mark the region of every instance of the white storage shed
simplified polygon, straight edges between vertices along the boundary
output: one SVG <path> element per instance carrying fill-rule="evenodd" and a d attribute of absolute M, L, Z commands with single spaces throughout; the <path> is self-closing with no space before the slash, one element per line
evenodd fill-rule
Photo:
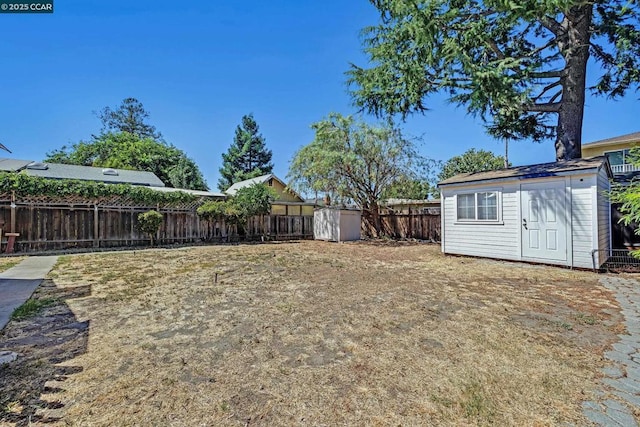
<path fill-rule="evenodd" d="M 441 202 L 442 252 L 448 254 L 458 254 L 510 260 L 534 262 L 584 268 L 598 268 L 605 262 L 610 250 L 611 235 L 611 209 L 607 194 L 610 189 L 611 168 L 605 157 L 598 157 L 510 168 L 496 171 L 462 174 L 440 182 Z"/>
<path fill-rule="evenodd" d="M 360 240 L 361 236 L 361 212 L 356 210 L 330 208 L 329 207 L 314 210 L 314 239 L 340 242 L 343 241 L 351 241 Z"/>

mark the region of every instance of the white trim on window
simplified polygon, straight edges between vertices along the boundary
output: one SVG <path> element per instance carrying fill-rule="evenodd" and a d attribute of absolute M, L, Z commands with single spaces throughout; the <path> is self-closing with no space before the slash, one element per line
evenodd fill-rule
<path fill-rule="evenodd" d="M 461 191 L 455 195 L 455 213 L 456 223 L 463 224 L 503 224 L 502 219 L 502 188 L 487 188 L 485 189 L 465 192 Z M 493 199 L 495 203 L 490 202 Z"/>

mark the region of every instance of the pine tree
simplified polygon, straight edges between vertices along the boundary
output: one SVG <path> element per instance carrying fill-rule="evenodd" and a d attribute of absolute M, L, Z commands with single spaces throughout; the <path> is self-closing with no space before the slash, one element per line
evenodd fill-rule
<path fill-rule="evenodd" d="M 368 61 L 365 67 L 352 66 L 348 74 L 355 106 L 382 117 L 398 114 L 402 116 L 428 110 L 431 96 L 438 93 L 483 119 L 489 134 L 499 139 L 515 140 L 528 139 L 543 141 L 555 136 L 556 160 L 567 160 L 581 157 L 582 126 L 587 92 L 615 99 L 640 88 L 640 0 L 464 0 L 369 0 L 380 12 L 380 22 L 364 30 L 363 45 Z"/>
<path fill-rule="evenodd" d="M 218 186 L 221 191 L 225 191 L 234 183 L 266 174 L 271 173 L 273 169 L 272 158 L 272 152 L 266 148 L 264 137 L 259 132 L 259 128 L 252 114 L 243 116 L 242 120 L 242 124 L 237 127 L 236 130 L 233 144 L 228 149 L 227 153 L 223 153 L 223 165 L 219 170 L 222 177 L 218 182 Z"/>

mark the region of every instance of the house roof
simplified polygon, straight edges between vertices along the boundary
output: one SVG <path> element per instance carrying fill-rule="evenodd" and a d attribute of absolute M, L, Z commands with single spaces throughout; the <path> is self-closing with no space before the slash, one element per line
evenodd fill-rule
<path fill-rule="evenodd" d="M 268 174 L 257 177 L 238 182 L 234 184 L 225 191 L 225 193 L 232 196 L 236 194 L 238 190 L 257 184 L 264 184 L 273 179 L 280 183 L 303 202 L 306 201 L 300 195 L 288 187 L 286 183 L 277 177 L 273 174 Z"/>
<path fill-rule="evenodd" d="M 623 143 L 631 143 L 636 142 L 640 143 L 640 132 L 635 132 L 628 134 L 619 136 L 597 141 L 591 142 L 583 145 L 583 147 L 595 147 L 611 145 Z"/>
<path fill-rule="evenodd" d="M 594 169 L 598 170 L 602 167 L 606 167 L 608 171 L 609 176 L 612 176 L 608 162 L 605 157 L 601 156 L 588 159 L 577 159 L 565 161 L 513 167 L 499 170 L 471 173 L 465 173 L 457 175 L 440 182 L 437 186 L 465 183 L 503 179 L 519 179 L 536 178 L 559 175 L 565 175 L 571 172 Z"/>
<path fill-rule="evenodd" d="M 33 162 L 30 160 L 25 160 L 6 158 L 0 158 L 0 171 L 9 172 L 16 172 L 21 170 L 25 168 L 29 164 Z"/>
<path fill-rule="evenodd" d="M 231 195 L 236 195 L 237 191 L 243 188 L 249 187 L 256 184 L 263 184 L 267 183 L 270 179 L 274 178 L 281 182 L 279 179 L 272 174 L 264 175 L 242 181 L 235 183 L 225 191 L 226 194 Z"/>
<path fill-rule="evenodd" d="M 70 179 L 85 180 L 116 184 L 129 184 L 153 187 L 164 187 L 165 185 L 156 175 L 151 172 L 83 166 L 52 163 L 38 163 L 32 162 L 21 171 L 27 175 L 53 179 Z"/>

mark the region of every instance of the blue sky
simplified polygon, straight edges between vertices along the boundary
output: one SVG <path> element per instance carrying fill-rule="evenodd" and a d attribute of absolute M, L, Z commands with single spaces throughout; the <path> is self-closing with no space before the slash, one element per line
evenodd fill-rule
<path fill-rule="evenodd" d="M 249 0 L 241 2 L 140 0 L 134 1 L 56 0 L 54 14 L 36 15 L 0 14 L 0 50 L 3 60 L 0 69 L 0 141 L 12 150 L 14 158 L 41 160 L 47 152 L 89 137 L 100 130 L 99 120 L 91 113 L 107 106 L 116 107 L 126 96 L 139 99 L 151 115 L 151 121 L 166 138 L 196 161 L 212 189 L 216 187 L 221 156 L 232 142 L 234 131 L 244 114 L 253 113 L 274 156 L 275 174 L 284 178 L 293 153 L 314 138 L 309 125 L 334 111 L 346 114 L 355 113 L 346 90 L 344 73 L 352 62 L 365 65 L 359 34 L 362 27 L 378 22 L 376 11 L 367 0 L 337 1 Z M 433 111 L 411 118 L 402 126 L 408 135 L 422 136 L 421 153 L 428 157 L 442 161 L 473 147 L 503 153 L 504 145 L 486 136 L 479 121 L 437 97 L 428 102 Z M 583 135 L 584 143 L 640 130 L 640 105 L 637 92 L 618 102 L 588 97 Z M 537 144 L 529 142 L 510 143 L 510 161 L 515 165 L 554 161 L 553 141 Z"/>

